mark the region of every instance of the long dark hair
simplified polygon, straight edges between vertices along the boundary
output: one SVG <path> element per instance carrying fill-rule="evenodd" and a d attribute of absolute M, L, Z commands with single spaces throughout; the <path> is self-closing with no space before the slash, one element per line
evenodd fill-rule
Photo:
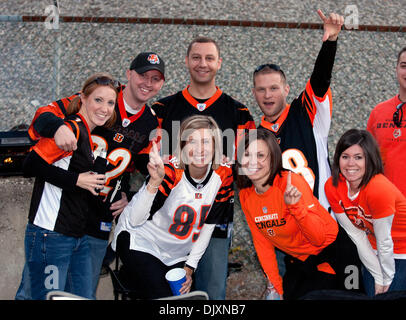
<path fill-rule="evenodd" d="M 251 143 L 257 140 L 261 140 L 265 142 L 269 149 L 270 154 L 268 160 L 270 163 L 270 169 L 269 176 L 263 186 L 268 185 L 272 185 L 275 178 L 278 173 L 281 177 L 282 167 L 282 157 L 281 150 L 277 141 L 273 133 L 266 129 L 262 128 L 252 129 L 245 135 L 244 139 L 240 141 L 237 151 L 237 172 L 236 183 L 238 188 L 241 189 L 248 188 L 252 186 L 252 181 L 242 172 L 241 167 L 241 160 L 245 152 L 250 144 Z"/>
<path fill-rule="evenodd" d="M 373 136 L 367 130 L 354 129 L 350 129 L 343 134 L 337 143 L 332 166 L 332 178 L 333 186 L 337 186 L 339 178 L 340 170 L 339 163 L 341 155 L 345 150 L 354 145 L 359 145 L 363 150 L 365 158 L 365 173 L 360 183 L 359 188 L 368 184 L 372 177 L 383 172 L 383 165 L 378 145 Z"/>

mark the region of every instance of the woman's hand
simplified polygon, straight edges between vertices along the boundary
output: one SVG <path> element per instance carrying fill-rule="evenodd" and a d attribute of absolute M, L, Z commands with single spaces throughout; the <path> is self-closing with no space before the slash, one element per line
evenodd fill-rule
<path fill-rule="evenodd" d="M 286 188 L 284 194 L 284 200 L 287 205 L 292 205 L 298 203 L 302 195 L 302 194 L 296 187 L 291 184 L 291 171 L 288 172 L 287 183 Z"/>
<path fill-rule="evenodd" d="M 381 294 L 387 292 L 389 288 L 389 285 L 383 286 L 385 285 L 380 285 L 376 283 L 375 284 L 375 295 Z"/>
<path fill-rule="evenodd" d="M 153 140 L 151 150 L 149 154 L 149 161 L 147 165 L 147 167 L 150 177 L 147 187 L 148 191 L 154 194 L 161 183 L 164 177 L 165 173 L 164 164 L 162 158 L 160 157 L 156 143 Z"/>
<path fill-rule="evenodd" d="M 191 287 L 192 283 L 192 279 L 193 269 L 187 266 L 185 266 L 184 269 L 186 272 L 186 280 L 182 285 L 181 289 L 179 290 L 181 294 L 185 294 L 190 292 Z"/>
<path fill-rule="evenodd" d="M 96 189 L 101 190 L 103 187 L 106 181 L 106 176 L 103 174 L 97 174 L 93 172 L 89 171 L 89 172 L 80 173 L 77 181 L 76 186 L 89 191 L 94 195 L 97 196 L 99 192 L 96 192 Z"/>

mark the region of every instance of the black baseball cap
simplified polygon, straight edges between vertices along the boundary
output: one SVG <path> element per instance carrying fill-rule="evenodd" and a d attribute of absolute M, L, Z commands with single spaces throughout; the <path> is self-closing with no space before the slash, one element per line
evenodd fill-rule
<path fill-rule="evenodd" d="M 130 66 L 130 70 L 134 70 L 139 74 L 145 73 L 146 72 L 150 70 L 157 70 L 161 73 L 165 80 L 165 64 L 163 60 L 157 53 L 153 52 L 143 52 L 139 54 L 138 54 L 134 60 L 132 62 Z"/>

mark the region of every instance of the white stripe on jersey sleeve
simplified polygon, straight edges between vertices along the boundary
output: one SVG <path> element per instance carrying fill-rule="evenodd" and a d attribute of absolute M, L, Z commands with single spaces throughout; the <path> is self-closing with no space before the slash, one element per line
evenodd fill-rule
<path fill-rule="evenodd" d="M 376 283 L 383 286 L 383 277 L 379 261 L 367 237 L 366 232 L 354 226 L 345 213 L 340 213 L 336 214 L 337 220 L 357 247 L 358 254 L 360 259 L 364 265 L 372 275 Z"/>
<path fill-rule="evenodd" d="M 395 266 L 393 246 L 393 242 L 391 234 L 393 218 L 394 218 L 394 214 L 383 218 L 377 219 L 372 219 L 377 246 L 377 250 L 378 256 L 382 271 L 383 277 L 383 285 L 390 285 L 394 277 L 395 273 Z"/>
<path fill-rule="evenodd" d="M 45 182 L 43 191 L 39 205 L 33 223 L 35 225 L 45 229 L 53 231 L 55 227 L 56 221 L 58 217 L 58 213 L 60 208 L 62 192 L 62 189 L 47 182 Z M 69 166 L 72 156 L 67 156 L 53 163 L 54 166 L 67 170 Z"/>
<path fill-rule="evenodd" d="M 324 186 L 327 179 L 331 176 L 331 172 L 330 167 L 328 163 L 328 137 L 331 123 L 330 104 L 330 100 L 328 94 L 326 94 L 324 99 L 321 103 L 316 97 L 312 97 L 317 109 L 313 124 L 313 131 L 315 139 L 317 153 L 317 157 L 319 170 L 319 188 L 318 192 L 319 196 L 319 201 L 324 208 L 328 209 L 330 205 L 325 195 Z M 334 214 L 331 215 L 335 218 Z"/>

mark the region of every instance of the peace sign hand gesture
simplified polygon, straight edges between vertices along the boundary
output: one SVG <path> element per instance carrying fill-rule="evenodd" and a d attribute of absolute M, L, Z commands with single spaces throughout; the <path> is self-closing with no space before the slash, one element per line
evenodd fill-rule
<path fill-rule="evenodd" d="M 156 143 L 153 140 L 151 150 L 149 154 L 149 163 L 148 161 L 147 167 L 150 177 L 150 179 L 148 183 L 147 188 L 151 193 L 155 193 L 162 181 L 164 177 L 165 173 L 164 164 L 162 158 L 160 157 Z"/>
<path fill-rule="evenodd" d="M 288 172 L 287 183 L 286 188 L 284 194 L 284 200 L 287 205 L 292 205 L 298 203 L 302 195 L 302 194 L 296 187 L 291 184 L 291 171 Z"/>
<path fill-rule="evenodd" d="M 329 17 L 327 18 L 320 9 L 316 11 L 323 22 L 324 33 L 322 41 L 324 42 L 327 40 L 333 41 L 337 40 L 339 34 L 344 23 L 344 17 L 338 14 L 334 13 L 330 13 Z"/>

